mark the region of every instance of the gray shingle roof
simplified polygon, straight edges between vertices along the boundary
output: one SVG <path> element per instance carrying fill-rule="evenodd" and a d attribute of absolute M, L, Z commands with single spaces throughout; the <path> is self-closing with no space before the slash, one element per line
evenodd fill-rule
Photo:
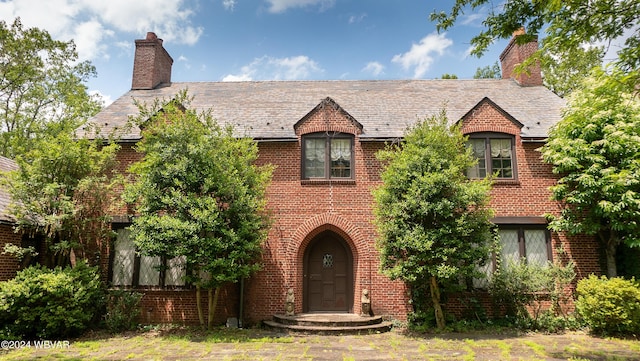
<path fill-rule="evenodd" d="M 545 138 L 551 125 L 559 121 L 564 101 L 543 86 L 522 87 L 512 80 L 475 79 L 470 80 L 390 80 L 368 81 L 270 81 L 248 82 L 177 82 L 151 90 L 130 90 L 94 117 L 91 121 L 104 128 L 103 132 L 117 131 L 122 140 L 137 140 L 140 136 L 138 128 L 124 130 L 129 116 L 138 114 L 133 99 L 144 102 L 152 102 L 154 98 L 169 99 L 180 90 L 186 88 L 194 98 L 191 107 L 202 110 L 211 108 L 215 118 L 222 124 L 233 124 L 238 134 L 260 139 L 295 139 L 293 125 L 328 96 L 363 125 L 362 139 L 389 138 L 401 137 L 406 127 L 419 120 L 437 113 L 444 107 L 451 122 L 458 121 L 486 96 L 523 125 L 521 133 L 522 137 Z"/>
<path fill-rule="evenodd" d="M 8 222 L 12 223 L 16 220 L 11 216 L 9 214 L 8 209 L 11 202 L 11 198 L 9 193 L 4 187 L 0 186 L 0 222 Z M 14 170 L 18 169 L 18 166 L 13 160 L 0 156 L 0 172 L 5 172 Z"/>

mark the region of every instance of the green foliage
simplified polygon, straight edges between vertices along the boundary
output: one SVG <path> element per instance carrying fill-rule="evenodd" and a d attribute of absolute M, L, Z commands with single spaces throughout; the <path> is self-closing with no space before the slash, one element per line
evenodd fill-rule
<path fill-rule="evenodd" d="M 107 312 L 105 316 L 105 323 L 108 330 L 112 332 L 118 332 L 135 329 L 137 325 L 137 318 L 141 313 L 140 302 L 143 296 L 143 293 L 123 290 L 109 290 L 108 292 L 106 308 Z"/>
<path fill-rule="evenodd" d="M 458 76 L 454 74 L 450 74 L 446 73 L 441 76 L 441 79 L 458 79 Z"/>
<path fill-rule="evenodd" d="M 518 1 L 512 0 L 495 4 L 488 0 L 456 0 L 450 11 L 433 12 L 429 18 L 437 23 L 437 31 L 444 31 L 452 27 L 465 12 L 477 13 L 489 6 L 488 14 L 483 23 L 484 29 L 470 40 L 473 47 L 472 54 L 481 56 L 496 39 L 506 39 L 511 37 L 514 31 L 524 26 L 529 34 L 518 39 L 523 43 L 528 42 L 541 31 L 546 31 L 546 41 L 538 56 L 548 50 L 558 53 L 566 54 L 587 44 L 602 43 L 609 44 L 614 40 L 627 36 L 624 44 L 618 52 L 619 63 L 624 69 L 635 71 L 640 65 L 640 30 L 637 26 L 640 16 L 640 3 L 635 0 L 597 0 L 593 1 L 573 0 L 564 1 L 552 0 L 536 0 Z"/>
<path fill-rule="evenodd" d="M 131 227 L 133 239 L 140 250 L 146 254 L 171 258 L 186 255 L 192 281 L 205 288 L 212 288 L 247 277 L 259 268 L 258 261 L 269 224 L 266 206 L 265 190 L 271 176 L 271 167 L 259 167 L 254 164 L 259 154 L 255 141 L 245 138 L 236 138 L 230 127 L 221 127 L 212 118 L 210 112 L 197 113 L 189 109 L 190 99 L 185 90 L 171 101 L 162 103 L 158 101 L 150 107 L 139 106 L 140 116 L 133 120 L 143 127 L 143 140 L 138 143 L 136 150 L 144 154 L 143 160 L 133 165 L 130 170 L 137 176 L 134 182 L 127 186 L 125 196 L 128 202 L 136 204 L 137 217 Z"/>
<path fill-rule="evenodd" d="M 47 339 L 58 339 L 77 335 L 92 325 L 102 314 L 104 302 L 104 289 L 97 268 L 81 263 L 72 269 L 70 268 L 49 270 L 41 266 L 33 266 L 19 272 L 14 279 L 0 283 L 0 326 L 0 338 L 8 337 L 22 339 L 42 338 Z"/>
<path fill-rule="evenodd" d="M 389 146 L 378 154 L 379 159 L 387 163 L 382 175 L 383 185 L 374 191 L 376 223 L 379 235 L 377 245 L 381 253 L 381 266 L 384 273 L 394 279 L 400 279 L 412 284 L 424 284 L 431 275 L 436 276 L 442 281 L 449 280 L 455 282 L 462 276 L 471 275 L 476 265 L 486 259 L 488 253 L 488 241 L 490 237 L 490 218 L 492 213 L 487 207 L 488 201 L 489 181 L 470 181 L 464 174 L 465 170 L 473 164 L 473 159 L 465 147 L 465 139 L 457 127 L 448 128 L 446 117 L 443 112 L 440 116 L 420 122 L 408 131 L 402 144 Z"/>
<path fill-rule="evenodd" d="M 20 169 L 3 175 L 2 182 L 12 196 L 10 211 L 16 219 L 17 231 L 38 233 L 45 236 L 45 252 L 43 256 L 48 267 L 67 265 L 72 251 L 78 259 L 86 259 L 93 265 L 98 265 L 102 247 L 111 234 L 110 225 L 110 207 L 118 206 L 113 197 L 116 187 L 121 185 L 120 179 L 108 173 L 114 165 L 118 145 L 114 143 L 105 145 L 103 140 L 76 139 L 71 132 L 61 132 L 55 135 L 44 135 L 31 143 L 31 149 L 15 159 Z"/>
<path fill-rule="evenodd" d="M 637 335 L 640 331 L 640 285 L 635 279 L 627 280 L 616 278 L 597 277 L 593 275 L 580 281 L 577 286 L 577 299 L 575 305 L 577 311 L 591 331 L 598 334 L 626 334 Z"/>
<path fill-rule="evenodd" d="M 545 310 L 539 314 L 537 318 L 531 320 L 528 329 L 536 331 L 540 331 L 548 333 L 556 333 L 568 330 L 579 330 L 582 326 L 581 321 L 572 315 L 558 315 L 552 310 Z"/>
<path fill-rule="evenodd" d="M 616 253 L 616 262 L 618 269 L 618 276 L 625 278 L 632 278 L 640 279 L 640 262 L 637 261 L 640 259 L 640 247 L 630 247 L 622 243 Z"/>
<path fill-rule="evenodd" d="M 498 312 L 504 313 L 508 317 L 514 317 L 529 318 L 529 313 L 526 307 L 533 303 L 536 298 L 536 294 L 542 291 L 543 287 L 543 283 L 542 278 L 538 276 L 542 270 L 542 267 L 527 264 L 525 260 L 517 262 L 511 262 L 499 268 L 490 278 L 488 290 L 491 295 Z"/>
<path fill-rule="evenodd" d="M 90 77 L 95 76 L 95 68 L 88 62 L 77 62 L 78 56 L 73 42 L 54 41 L 46 31 L 35 28 L 24 29 L 18 17 L 12 25 L 0 20 L 0 53 L 3 57 L 0 61 L 0 126 L 2 130 L 0 137 L 0 155 L 13 158 L 30 150 L 32 143 L 38 141 L 43 134 L 54 135 L 62 131 L 71 131 L 82 125 L 89 117 L 97 113 L 101 107 L 100 101 L 87 93 L 87 88 L 83 83 Z"/>
<path fill-rule="evenodd" d="M 598 69 L 584 84 L 584 88 L 574 91 L 569 98 L 569 103 L 562 120 L 550 132 L 549 140 L 542 150 L 543 160 L 553 165 L 553 172 L 562 176 L 552 189 L 553 198 L 566 204 L 560 217 L 551 217 L 550 227 L 557 231 L 567 231 L 572 234 L 583 234 L 597 235 L 607 253 L 608 276 L 615 276 L 615 249 L 621 241 L 630 246 L 640 245 L 640 161 L 640 102 L 633 88 L 629 88 L 625 79 L 629 77 L 614 67 L 608 74 Z"/>
<path fill-rule="evenodd" d="M 376 156 L 387 164 L 381 175 L 383 185 L 373 192 L 375 200 L 375 221 L 378 231 L 377 247 L 380 253 L 382 272 L 391 278 L 403 280 L 416 292 L 419 286 L 429 285 L 436 312 L 438 312 L 439 286 L 447 287 L 458 282 L 459 278 L 473 275 L 477 266 L 485 261 L 489 252 L 490 226 L 489 220 L 493 213 L 487 208 L 490 180 L 470 181 L 463 172 L 475 162 L 465 146 L 465 138 L 457 127 L 449 127 L 444 110 L 440 115 L 418 123 L 407 132 L 402 143 L 389 145 Z"/>
<path fill-rule="evenodd" d="M 501 79 L 502 75 L 500 66 L 497 61 L 492 65 L 488 65 L 484 67 L 478 67 L 473 77 L 475 79 Z"/>
<path fill-rule="evenodd" d="M 560 52 L 556 49 L 550 48 L 542 55 L 541 66 L 544 85 L 560 97 L 566 97 L 574 90 L 579 88 L 581 84 L 591 73 L 593 69 L 601 67 L 604 54 L 602 47 L 594 47 L 586 49 L 581 47 Z M 544 39 L 543 43 L 549 40 Z"/>
<path fill-rule="evenodd" d="M 550 263 L 544 266 L 533 264 L 528 264 L 524 259 L 517 262 L 510 262 L 505 265 L 500 263 L 498 268 L 489 281 L 489 290 L 498 313 L 502 313 L 509 317 L 523 319 L 533 318 L 535 323 L 541 314 L 542 301 L 551 301 L 551 314 L 556 315 L 562 312 L 563 307 L 568 301 L 563 291 L 575 278 L 574 264 L 570 263 L 565 266 Z M 533 310 L 533 315 L 528 311 Z"/>

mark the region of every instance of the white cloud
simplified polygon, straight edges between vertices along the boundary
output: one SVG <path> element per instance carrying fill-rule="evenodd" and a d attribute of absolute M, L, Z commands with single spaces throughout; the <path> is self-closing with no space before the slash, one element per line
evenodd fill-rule
<path fill-rule="evenodd" d="M 253 80 L 249 74 L 232 75 L 230 74 L 228 75 L 227 75 L 221 80 L 224 82 L 244 81 L 251 81 Z"/>
<path fill-rule="evenodd" d="M 313 73 L 320 73 L 323 71 L 317 63 L 306 56 L 300 56 L 281 58 L 275 58 L 267 56 L 255 59 L 251 63 L 242 67 L 240 74 L 230 74 L 224 77 L 222 81 L 238 81 L 261 80 L 295 80 L 306 79 Z"/>
<path fill-rule="evenodd" d="M 236 3 L 236 0 L 223 0 L 222 2 L 225 9 L 231 11 L 233 11 Z"/>
<path fill-rule="evenodd" d="M 91 60 L 107 55 L 107 40 L 117 32 L 131 33 L 138 37 L 142 37 L 151 30 L 166 41 L 192 45 L 197 42 L 203 32 L 203 28 L 192 26 L 191 19 L 196 15 L 188 6 L 185 0 L 112 0 L 108 1 L 82 0 L 12 0 L 0 2 L 0 19 L 12 24 L 14 18 L 20 17 L 25 28 L 35 27 L 48 31 L 54 39 L 65 40 L 74 39 L 81 60 Z"/>
<path fill-rule="evenodd" d="M 353 15 L 349 17 L 348 23 L 351 24 L 362 22 L 367 16 L 367 14 L 365 13 L 363 13 L 359 15 Z"/>
<path fill-rule="evenodd" d="M 108 95 L 102 94 L 100 91 L 96 90 L 91 90 L 88 92 L 90 96 L 97 98 L 101 101 L 104 107 L 105 107 L 113 103 L 113 99 Z"/>
<path fill-rule="evenodd" d="M 114 32 L 110 30 L 105 30 L 100 22 L 93 20 L 81 23 L 80 23 L 73 29 L 74 33 L 72 36 L 77 47 L 79 59 L 95 59 L 101 57 L 108 57 L 107 46 L 103 39 L 113 36 Z"/>
<path fill-rule="evenodd" d="M 272 13 L 281 13 L 291 8 L 299 8 L 318 5 L 320 6 L 320 11 L 323 11 L 334 6 L 336 0 L 266 0 L 270 5 L 268 11 Z"/>
<path fill-rule="evenodd" d="M 370 62 L 361 70 L 364 72 L 370 73 L 374 76 L 378 76 L 383 73 L 384 69 L 384 65 L 378 62 Z"/>
<path fill-rule="evenodd" d="M 397 54 L 392 58 L 392 62 L 400 64 L 404 70 L 409 70 L 413 68 L 414 78 L 420 78 L 426 74 L 434 60 L 434 55 L 442 55 L 447 48 L 453 44 L 452 40 L 446 38 L 446 34 L 442 33 L 443 34 L 432 33 L 423 38 L 418 45 L 414 43 L 409 51 L 403 54 Z"/>

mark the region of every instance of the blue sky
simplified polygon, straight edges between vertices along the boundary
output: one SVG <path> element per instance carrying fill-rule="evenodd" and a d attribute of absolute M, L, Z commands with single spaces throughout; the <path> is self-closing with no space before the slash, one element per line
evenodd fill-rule
<path fill-rule="evenodd" d="M 21 17 L 24 26 L 45 29 L 57 40 L 75 40 L 81 60 L 89 60 L 97 67 L 98 76 L 88 82 L 89 91 L 100 93 L 108 104 L 130 89 L 135 39 L 141 39 L 151 30 L 164 40 L 164 45 L 174 59 L 172 81 L 313 80 L 327 80 L 440 78 L 443 73 L 455 74 L 460 78 L 472 78 L 477 68 L 493 64 L 508 41 L 499 41 L 480 59 L 468 55 L 470 38 L 480 31 L 486 9 L 463 15 L 453 30 L 440 34 L 436 33 L 435 24 L 429 21 L 429 14 L 435 10 L 449 10 L 453 1 L 417 0 L 98 0 L 0 0 L 0 19 L 11 23 L 15 17 Z"/>

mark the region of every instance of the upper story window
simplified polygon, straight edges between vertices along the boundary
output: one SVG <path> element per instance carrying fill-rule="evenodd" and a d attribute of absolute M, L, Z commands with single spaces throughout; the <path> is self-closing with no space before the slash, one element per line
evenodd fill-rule
<path fill-rule="evenodd" d="M 476 133 L 469 136 L 467 146 L 472 149 L 473 154 L 478 162 L 467 170 L 467 176 L 471 178 L 483 178 L 489 175 L 494 175 L 499 179 L 516 179 L 516 166 L 514 142 L 514 137 L 508 134 L 494 133 Z"/>
<path fill-rule="evenodd" d="M 302 179 L 319 178 L 328 179 L 337 178 L 348 179 L 353 178 L 353 172 L 354 172 L 353 136 L 347 135 L 340 135 L 332 136 L 326 133 L 317 133 L 308 135 L 302 137 L 302 163 Z"/>

